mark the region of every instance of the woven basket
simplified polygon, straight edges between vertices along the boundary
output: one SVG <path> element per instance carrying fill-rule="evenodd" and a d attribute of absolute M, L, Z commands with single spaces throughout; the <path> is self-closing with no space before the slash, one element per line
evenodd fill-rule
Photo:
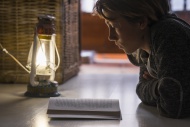
<path fill-rule="evenodd" d="M 56 17 L 56 43 L 60 56 L 61 62 L 59 67 L 56 73 L 56 81 L 62 83 L 69 79 L 78 73 L 79 69 L 80 61 L 80 48 L 79 44 L 80 40 L 79 35 L 79 16 L 80 18 L 79 11 L 79 0 L 19 0 L 0 0 L 0 42 L 3 46 L 5 48 L 24 65 L 26 65 L 29 50 L 33 40 L 34 27 L 37 22 L 37 17 L 42 14 L 48 14 Z M 29 74 L 23 69 L 8 55 L 1 50 L 0 53 L 0 83 L 29 83 Z"/>

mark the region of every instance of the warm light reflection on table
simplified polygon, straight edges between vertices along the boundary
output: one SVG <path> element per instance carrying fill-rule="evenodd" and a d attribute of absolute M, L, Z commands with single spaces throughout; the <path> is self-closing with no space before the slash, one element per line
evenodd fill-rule
<path fill-rule="evenodd" d="M 35 117 L 33 123 L 34 121 L 34 126 L 37 127 L 48 127 L 48 120 L 46 115 L 43 115 L 39 114 Z"/>

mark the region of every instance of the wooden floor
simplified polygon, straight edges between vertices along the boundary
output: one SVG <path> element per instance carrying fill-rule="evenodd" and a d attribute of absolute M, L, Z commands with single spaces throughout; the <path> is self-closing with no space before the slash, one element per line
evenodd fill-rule
<path fill-rule="evenodd" d="M 0 127 L 190 127 L 190 118 L 182 119 L 181 120 L 175 119 L 166 118 L 159 115 L 155 107 L 145 106 L 147 105 L 142 104 L 135 93 L 136 85 L 138 81 L 138 75 L 139 69 L 129 64 L 83 64 L 80 69 L 80 73 L 76 76 L 69 80 L 65 83 L 59 86 L 59 90 L 61 97 L 68 98 L 100 98 L 115 99 L 119 99 L 123 120 L 96 120 L 74 119 L 49 119 L 46 113 L 49 98 L 31 98 L 23 96 L 23 95 L 26 90 L 26 85 L 16 84 L 0 84 Z"/>

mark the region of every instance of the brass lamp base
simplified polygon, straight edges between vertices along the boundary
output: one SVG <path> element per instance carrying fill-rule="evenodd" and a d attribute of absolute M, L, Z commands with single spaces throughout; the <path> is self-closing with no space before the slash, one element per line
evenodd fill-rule
<path fill-rule="evenodd" d="M 57 90 L 58 86 L 57 82 L 51 82 L 50 84 L 44 85 L 32 86 L 30 83 L 27 87 L 27 93 L 26 91 L 25 96 L 32 97 L 55 97 L 60 96 L 60 95 Z"/>

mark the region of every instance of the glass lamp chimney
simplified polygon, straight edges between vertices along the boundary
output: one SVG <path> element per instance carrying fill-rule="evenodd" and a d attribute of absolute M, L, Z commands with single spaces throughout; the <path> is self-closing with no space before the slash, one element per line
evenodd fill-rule
<path fill-rule="evenodd" d="M 56 90 L 55 89 L 53 90 L 54 87 L 57 87 L 57 83 L 58 82 L 54 81 L 55 77 L 55 72 L 58 67 L 58 65 L 56 67 L 55 60 L 55 51 L 57 54 L 58 58 L 58 62 L 59 64 L 59 57 L 55 41 L 55 27 L 54 20 L 55 22 L 55 17 L 47 15 L 43 15 L 38 17 L 38 22 L 35 27 L 34 34 L 34 40 L 29 53 L 27 64 L 27 68 L 29 68 L 30 72 L 30 82 L 28 86 L 28 94 L 31 94 L 30 88 L 31 89 L 37 88 L 34 94 L 45 96 L 54 93 L 58 94 Z M 39 93 L 38 88 L 41 87 L 40 89 L 44 89 L 43 93 Z M 50 87 L 49 89 L 45 89 L 46 87 Z M 47 92 L 49 91 L 50 93 Z"/>

